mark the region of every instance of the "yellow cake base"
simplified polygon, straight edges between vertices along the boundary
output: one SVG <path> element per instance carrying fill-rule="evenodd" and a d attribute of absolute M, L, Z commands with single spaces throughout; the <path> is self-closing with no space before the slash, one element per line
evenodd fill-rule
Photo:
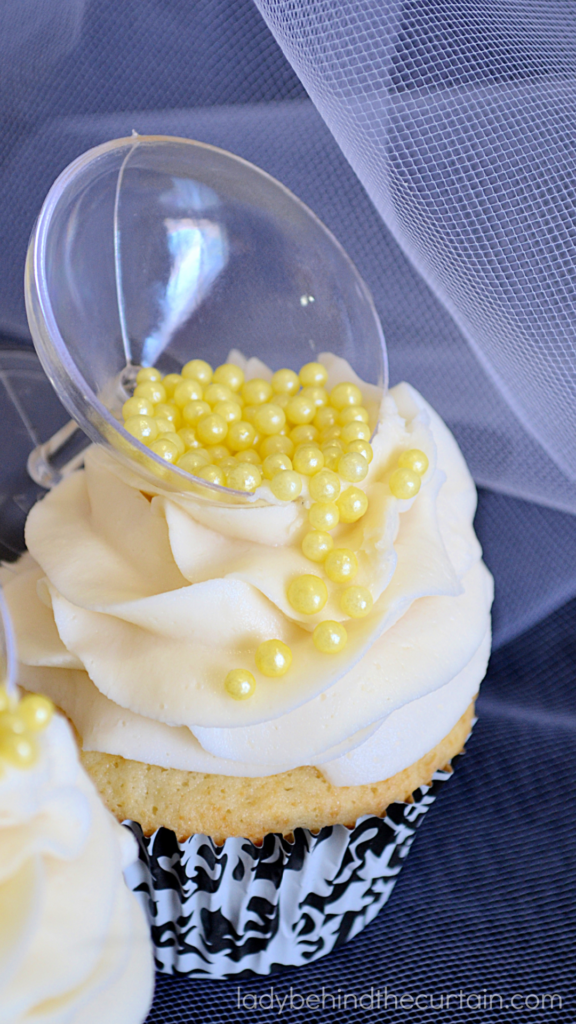
<path fill-rule="evenodd" d="M 162 826 L 173 830 L 181 841 L 196 833 L 210 835 L 218 845 L 230 836 L 242 836 L 259 844 L 265 834 L 273 832 L 289 836 L 298 826 L 317 831 L 325 826 L 340 823 L 351 827 L 364 814 L 383 815 L 388 805 L 397 800 L 406 800 L 417 787 L 429 783 L 435 770 L 444 766 L 461 751 L 471 727 L 474 707 L 472 703 L 447 736 L 433 749 L 412 765 L 387 780 L 367 785 L 337 787 L 329 783 L 316 767 L 302 767 L 280 774 L 262 778 L 233 777 L 163 768 L 96 752 L 81 752 L 82 761 L 109 809 L 120 821 L 128 819 L 138 822 L 147 836 Z"/>

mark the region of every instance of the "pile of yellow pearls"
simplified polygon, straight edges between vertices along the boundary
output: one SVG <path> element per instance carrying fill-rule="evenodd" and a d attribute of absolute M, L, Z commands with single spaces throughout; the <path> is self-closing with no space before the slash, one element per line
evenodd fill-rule
<path fill-rule="evenodd" d="M 36 735 L 47 727 L 51 720 L 54 712 L 54 706 L 48 698 L 38 694 L 26 694 L 20 699 L 10 696 L 5 687 L 0 687 L 0 768 L 3 763 L 19 768 L 25 768 L 34 764 L 38 757 L 39 749 Z"/>
<path fill-rule="evenodd" d="M 372 456 L 368 413 L 362 404 L 362 393 L 356 384 L 345 381 L 326 391 L 327 371 L 318 361 L 305 364 L 298 373 L 288 369 L 277 370 L 269 381 L 257 377 L 247 381 L 241 368 L 230 362 L 213 369 L 205 360 L 195 359 L 186 363 L 179 372 L 164 376 L 154 366 L 139 369 L 133 396 L 123 404 L 124 428 L 160 458 L 202 480 L 239 491 L 252 492 L 266 479 L 276 499 L 287 502 L 297 499 L 302 492 L 303 478 L 308 478 L 311 497 L 320 505 L 337 502 L 344 484 L 358 484 L 366 477 Z M 330 530 L 339 521 L 332 516 Z M 354 522 L 341 514 L 342 522 Z"/>
<path fill-rule="evenodd" d="M 392 473 L 389 479 L 390 492 L 398 499 L 408 499 L 416 496 L 420 490 L 421 478 L 427 471 L 429 464 L 428 458 L 424 452 L 418 449 L 410 449 L 401 453 L 398 459 L 397 467 Z"/>

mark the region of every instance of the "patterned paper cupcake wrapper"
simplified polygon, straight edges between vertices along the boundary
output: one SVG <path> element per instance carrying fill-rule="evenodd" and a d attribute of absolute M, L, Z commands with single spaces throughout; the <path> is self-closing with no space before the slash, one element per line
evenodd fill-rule
<path fill-rule="evenodd" d="M 352 829 L 339 825 L 324 828 L 316 835 L 305 829 L 296 829 L 293 841 L 268 833 L 260 847 L 243 838 L 229 838 L 219 847 L 207 836 L 195 835 L 180 844 L 172 831 L 161 828 L 147 839 L 135 822 L 126 822 L 138 840 L 140 859 L 127 870 L 127 882 L 140 899 L 150 921 L 158 970 L 192 978 L 228 978 L 247 973 L 266 975 L 288 966 L 301 966 L 325 955 L 360 932 L 373 919 L 388 900 L 422 819 L 453 770 L 449 767 L 435 772 L 430 786 L 421 786 L 412 795 L 412 802 L 397 802 L 389 806 L 385 818 L 370 815 L 360 818 Z"/>

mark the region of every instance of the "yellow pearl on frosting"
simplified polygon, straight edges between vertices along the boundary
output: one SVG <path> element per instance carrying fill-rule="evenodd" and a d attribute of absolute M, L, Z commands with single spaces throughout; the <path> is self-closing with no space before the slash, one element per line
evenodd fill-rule
<path fill-rule="evenodd" d="M 252 492 L 261 485 L 262 477 L 259 467 L 249 463 L 245 463 L 240 461 L 237 466 L 230 469 L 226 474 L 226 485 L 232 489 L 245 492 Z"/>
<path fill-rule="evenodd" d="M 38 754 L 38 748 L 35 739 L 31 736 L 0 732 L 0 759 L 10 764 L 15 767 L 23 768 L 31 766 L 36 761 Z"/>
<path fill-rule="evenodd" d="M 274 403 L 265 403 L 259 407 L 254 417 L 254 425 L 259 432 L 264 435 L 273 435 L 279 432 L 286 423 L 286 416 L 284 410 Z"/>
<path fill-rule="evenodd" d="M 298 375 L 293 371 L 285 368 L 279 370 L 273 374 L 271 382 L 272 388 L 275 393 L 286 394 L 291 395 L 297 393 L 300 387 L 300 381 Z"/>
<path fill-rule="evenodd" d="M 291 470 L 278 472 L 270 482 L 270 488 L 275 497 L 282 501 L 290 501 L 296 499 L 301 494 L 302 488 L 302 479 L 298 472 Z"/>
<path fill-rule="evenodd" d="M 345 523 L 354 523 L 364 515 L 368 507 L 368 499 L 364 491 L 356 487 L 349 487 L 343 491 L 337 501 L 341 521 Z"/>
<path fill-rule="evenodd" d="M 205 400 L 190 400 L 182 407 L 182 417 L 185 423 L 190 426 L 194 426 L 201 419 L 206 416 L 211 414 L 211 407 Z"/>
<path fill-rule="evenodd" d="M 340 605 L 342 611 L 348 616 L 352 618 L 360 618 L 370 613 L 373 606 L 373 599 L 371 593 L 366 587 L 358 586 L 351 586 L 346 589 L 341 596 Z"/>
<path fill-rule="evenodd" d="M 353 483 L 361 482 L 366 477 L 369 467 L 368 463 L 364 457 L 358 453 L 353 452 L 349 452 L 341 456 L 338 465 L 338 473 L 347 481 Z"/>
<path fill-rule="evenodd" d="M 354 383 L 349 382 L 345 382 L 335 386 L 330 393 L 330 400 L 333 407 L 340 411 L 347 406 L 362 406 L 362 394 L 360 390 Z"/>
<path fill-rule="evenodd" d="M 159 438 L 150 444 L 150 451 L 167 462 L 173 464 L 179 459 L 182 454 L 179 450 L 178 446 L 171 441 L 164 438 Z"/>
<path fill-rule="evenodd" d="M 350 442 L 346 447 L 347 452 L 355 452 L 363 455 L 367 462 L 370 463 L 373 458 L 373 450 L 371 444 L 367 441 L 359 439 Z"/>
<path fill-rule="evenodd" d="M 308 517 L 311 525 L 316 529 L 324 532 L 335 528 L 338 524 L 340 516 L 338 505 L 333 502 L 315 502 L 309 509 Z"/>
<path fill-rule="evenodd" d="M 395 470 L 391 475 L 389 481 L 390 492 L 398 499 L 409 499 L 417 495 L 420 489 L 421 483 L 421 479 L 419 474 L 411 469 L 402 467 Z"/>
<path fill-rule="evenodd" d="M 317 530 L 307 532 L 303 539 L 301 548 L 304 555 L 310 560 L 318 563 L 324 561 L 327 556 L 333 548 L 334 541 L 330 534 L 326 532 Z"/>
<path fill-rule="evenodd" d="M 257 649 L 255 657 L 257 667 L 262 674 L 268 677 L 279 677 L 285 674 L 290 668 L 292 661 L 292 653 L 289 646 L 277 638 L 262 642 Z"/>
<path fill-rule="evenodd" d="M 321 611 L 324 607 L 328 598 L 327 586 L 321 578 L 312 574 L 304 574 L 292 580 L 287 591 L 288 601 L 294 609 L 302 614 L 311 615 Z"/>
<path fill-rule="evenodd" d="M 141 415 L 129 418 L 124 425 L 125 429 L 137 440 L 144 444 L 149 444 L 155 440 L 158 436 L 159 431 L 155 420 L 150 417 Z"/>
<path fill-rule="evenodd" d="M 273 393 L 272 385 L 266 380 L 259 378 L 255 378 L 244 383 L 241 389 L 242 396 L 245 402 L 250 405 L 260 405 L 270 401 Z"/>
<path fill-rule="evenodd" d="M 173 403 L 177 406 L 182 409 L 188 402 L 200 400 L 204 399 L 204 390 L 202 385 L 195 379 L 186 379 L 176 386 L 172 399 Z"/>
<path fill-rule="evenodd" d="M 341 484 L 338 475 L 329 469 L 324 468 L 310 479 L 309 489 L 310 495 L 315 501 L 325 502 L 334 501 L 338 498 L 341 488 Z"/>
<path fill-rule="evenodd" d="M 370 428 L 366 423 L 360 422 L 351 422 L 342 428 L 341 437 L 342 441 L 346 444 L 359 439 L 367 441 L 370 441 L 371 432 Z"/>
<path fill-rule="evenodd" d="M 352 580 L 358 572 L 358 562 L 355 553 L 349 549 L 343 548 L 331 550 L 325 561 L 324 566 L 326 574 L 331 581 L 337 583 L 343 583 Z"/>
<path fill-rule="evenodd" d="M 125 420 L 140 415 L 154 417 L 154 403 L 148 399 L 140 397 L 131 397 L 122 405 L 122 413 Z"/>
<path fill-rule="evenodd" d="M 263 459 L 277 452 L 285 454 L 291 459 L 295 448 L 294 442 L 288 437 L 278 434 L 265 438 L 261 443 L 258 450 Z"/>
<path fill-rule="evenodd" d="M 345 646 L 347 641 L 347 633 L 345 628 L 342 624 L 335 621 L 327 620 L 318 624 L 314 630 L 313 635 L 313 641 L 316 648 L 320 653 L 332 654 L 340 652 Z"/>
<path fill-rule="evenodd" d="M 197 423 L 195 428 L 199 440 L 204 444 L 218 444 L 224 441 L 228 432 L 228 425 L 222 417 L 214 413 L 200 419 Z"/>
<path fill-rule="evenodd" d="M 54 706 L 51 700 L 43 695 L 39 694 L 30 693 L 24 695 L 18 706 L 18 712 L 28 730 L 35 732 L 40 731 L 46 728 L 52 719 L 54 712 Z"/>
<path fill-rule="evenodd" d="M 241 451 L 244 449 L 253 448 L 256 436 L 256 430 L 252 424 L 244 420 L 230 424 L 226 438 L 227 444 L 231 451 Z"/>
<path fill-rule="evenodd" d="M 157 382 L 162 380 L 162 374 L 156 367 L 143 367 L 137 372 L 136 379 L 137 384 L 149 381 Z"/>
<path fill-rule="evenodd" d="M 314 386 L 323 387 L 327 380 L 328 374 L 325 366 L 318 362 L 312 362 L 304 364 L 300 370 L 299 377 L 301 383 L 303 387 L 310 386 Z"/>
<path fill-rule="evenodd" d="M 266 479 L 271 479 L 280 472 L 292 470 L 292 463 L 289 457 L 281 452 L 277 452 L 265 458 L 262 465 L 263 473 Z"/>
<path fill-rule="evenodd" d="M 423 451 L 416 449 L 411 449 L 406 451 L 402 452 L 398 460 L 398 466 L 402 468 L 407 468 L 412 470 L 421 476 L 425 474 L 429 465 L 429 459 Z"/>
<path fill-rule="evenodd" d="M 316 406 L 312 400 L 301 395 L 297 395 L 289 400 L 286 406 L 285 411 L 287 419 L 291 424 L 298 425 L 311 423 L 316 413 Z"/>
<path fill-rule="evenodd" d="M 302 474 L 311 476 L 319 472 L 324 467 L 324 457 L 321 451 L 317 446 L 311 444 L 309 445 L 304 445 L 296 449 L 293 459 L 293 465 L 295 470 Z"/>
<path fill-rule="evenodd" d="M 235 700 L 243 700 L 249 698 L 254 693 L 256 686 L 256 682 L 252 673 L 244 669 L 232 669 L 227 675 L 224 682 L 224 686 L 227 693 Z"/>
<path fill-rule="evenodd" d="M 361 422 L 368 423 L 369 419 L 368 411 L 363 406 L 346 406 L 338 413 L 338 422 L 341 426 L 345 426 L 352 422 Z"/>
<path fill-rule="evenodd" d="M 184 378 L 192 378 L 204 385 L 209 384 L 212 379 L 213 375 L 212 367 L 206 361 L 198 359 L 194 359 L 189 361 L 182 367 L 181 374 Z"/>
<path fill-rule="evenodd" d="M 213 373 L 213 382 L 226 385 L 234 392 L 239 391 L 244 381 L 244 373 L 240 367 L 232 363 L 221 364 Z"/>

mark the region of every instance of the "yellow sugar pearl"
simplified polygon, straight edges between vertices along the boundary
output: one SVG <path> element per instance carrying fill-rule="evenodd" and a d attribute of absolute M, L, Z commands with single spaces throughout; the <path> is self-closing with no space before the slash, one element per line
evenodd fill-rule
<path fill-rule="evenodd" d="M 308 398 L 313 402 L 317 409 L 328 406 L 329 402 L 329 398 L 328 394 L 324 388 L 315 386 L 309 386 L 303 388 L 300 394 L 304 397 Z"/>
<path fill-rule="evenodd" d="M 316 406 L 312 400 L 301 395 L 297 395 L 289 400 L 286 406 L 285 411 L 287 419 L 290 423 L 297 425 L 311 423 L 316 413 Z"/>
<path fill-rule="evenodd" d="M 323 447 L 322 450 L 325 462 L 325 468 L 329 469 L 333 471 L 337 471 L 339 461 L 343 453 L 341 446 L 336 447 L 332 442 L 328 445 Z"/>
<path fill-rule="evenodd" d="M 301 383 L 303 387 L 310 386 L 314 386 L 323 387 L 327 380 L 328 373 L 325 367 L 321 364 L 317 362 L 311 362 L 302 366 L 300 370 L 299 377 Z"/>
<path fill-rule="evenodd" d="M 234 700 L 243 700 L 251 697 L 255 690 L 256 686 L 256 682 L 254 676 L 248 670 L 240 669 L 232 669 L 226 676 L 224 683 L 225 690 Z"/>
<path fill-rule="evenodd" d="M 329 533 L 317 530 L 314 530 L 307 533 L 303 539 L 302 544 L 302 553 L 310 560 L 316 562 L 322 562 L 327 556 L 333 548 L 333 539 Z"/>
<path fill-rule="evenodd" d="M 271 480 L 274 476 L 283 471 L 288 471 L 292 470 L 292 463 L 289 457 L 281 452 L 277 452 L 270 455 L 265 458 L 262 465 L 263 474 L 265 478 Z"/>
<path fill-rule="evenodd" d="M 309 444 L 316 441 L 318 437 L 318 429 L 311 424 L 302 424 L 293 428 L 290 431 L 289 437 L 297 448 L 300 444 Z"/>
<path fill-rule="evenodd" d="M 168 440 L 177 447 L 178 457 L 186 452 L 186 445 L 180 436 L 171 430 L 160 434 L 158 440 Z"/>
<path fill-rule="evenodd" d="M 322 531 L 328 531 L 334 529 L 338 524 L 340 516 L 339 508 L 337 504 L 333 502 L 316 502 L 309 508 L 308 518 L 311 525 L 316 529 Z"/>
<path fill-rule="evenodd" d="M 262 460 L 259 454 L 255 449 L 252 448 L 241 451 L 241 457 L 242 461 L 250 463 L 256 466 L 261 466 Z"/>
<path fill-rule="evenodd" d="M 54 705 L 50 699 L 40 694 L 29 693 L 24 695 L 18 706 L 18 712 L 28 730 L 34 732 L 41 731 L 47 727 L 53 717 L 54 711 Z"/>
<path fill-rule="evenodd" d="M 199 359 L 195 359 L 188 362 L 182 367 L 181 374 L 183 378 L 192 378 L 205 385 L 209 384 L 213 376 L 213 372 L 211 366 L 205 361 Z"/>
<path fill-rule="evenodd" d="M 149 381 L 157 382 L 162 380 L 162 374 L 156 367 L 143 367 L 137 372 L 136 379 L 137 384 Z"/>
<path fill-rule="evenodd" d="M 336 500 L 340 493 L 341 487 L 340 480 L 336 473 L 328 469 L 324 468 L 311 478 L 309 486 L 310 495 L 315 501 L 326 502 L 331 502 Z"/>
<path fill-rule="evenodd" d="M 325 607 L 328 597 L 328 591 L 325 583 L 321 578 L 312 574 L 304 574 L 294 579 L 288 586 L 287 595 L 290 605 L 298 612 L 302 614 L 311 615 L 321 611 Z"/>
<path fill-rule="evenodd" d="M 337 425 L 337 420 L 338 414 L 336 410 L 329 406 L 323 406 L 318 408 L 313 421 L 314 425 L 322 433 Z"/>
<path fill-rule="evenodd" d="M 173 372 L 162 379 L 162 383 L 165 389 L 168 400 L 173 397 L 176 387 L 183 381 L 183 377 L 179 374 Z"/>
<path fill-rule="evenodd" d="M 177 430 L 182 424 L 181 420 L 182 418 L 180 410 L 172 404 L 167 402 L 155 404 L 154 413 L 155 418 L 160 418 L 169 420 L 173 425 L 174 429 Z"/>
<path fill-rule="evenodd" d="M 175 389 L 172 400 L 175 405 L 182 409 L 188 402 L 193 401 L 202 400 L 204 396 L 204 390 L 202 385 L 195 379 L 187 379 L 182 381 Z"/>
<path fill-rule="evenodd" d="M 193 427 L 202 418 L 211 414 L 211 407 L 206 401 L 197 399 L 188 401 L 182 408 L 182 417 L 186 424 Z"/>
<path fill-rule="evenodd" d="M 176 463 L 182 454 L 179 450 L 177 445 L 169 440 L 159 438 L 150 444 L 150 450 L 165 461 L 172 464 Z"/>
<path fill-rule="evenodd" d="M 238 466 L 239 460 L 229 455 L 219 461 L 218 464 L 225 474 L 234 467 Z"/>
<path fill-rule="evenodd" d="M 284 410 L 290 399 L 290 394 L 282 392 L 278 393 L 277 392 L 273 394 L 274 404 L 278 406 Z"/>
<path fill-rule="evenodd" d="M 310 444 L 300 446 L 295 452 L 293 459 L 293 465 L 295 470 L 300 473 L 311 476 L 321 470 L 324 465 L 324 457 L 320 449 L 316 445 Z"/>
<path fill-rule="evenodd" d="M 15 767 L 24 768 L 31 766 L 36 760 L 38 755 L 38 747 L 36 741 L 32 736 L 22 735 L 17 735 L 10 733 L 0 734 L 0 759 L 10 764 Z"/>
<path fill-rule="evenodd" d="M 260 405 L 266 403 L 271 399 L 273 392 L 272 385 L 266 380 L 259 378 L 255 378 L 247 381 L 242 385 L 241 394 L 247 404 L 254 405 Z"/>
<path fill-rule="evenodd" d="M 261 456 L 264 460 L 270 455 L 277 453 L 281 453 L 286 454 L 290 459 L 293 454 L 295 446 L 292 440 L 288 437 L 279 434 L 266 437 L 261 443 L 258 450 Z"/>
<path fill-rule="evenodd" d="M 348 406 L 358 406 L 362 405 L 362 394 L 360 390 L 354 383 L 349 382 L 345 382 L 335 386 L 330 393 L 330 400 L 333 407 L 339 411 Z"/>
<path fill-rule="evenodd" d="M 226 445 L 208 445 L 206 448 L 214 463 L 218 463 L 222 460 L 230 456 L 230 452 Z"/>
<path fill-rule="evenodd" d="M 197 423 L 195 428 L 199 440 L 204 444 L 220 444 L 226 438 L 228 431 L 228 425 L 222 417 L 214 413 L 200 419 Z"/>
<path fill-rule="evenodd" d="M 227 385 L 233 392 L 239 391 L 244 381 L 244 373 L 240 367 L 232 363 L 227 363 L 219 366 L 215 371 L 212 380 L 216 383 Z"/>
<path fill-rule="evenodd" d="M 345 406 L 338 414 L 338 422 L 341 426 L 345 426 L 352 422 L 360 422 L 369 423 L 369 417 L 368 412 L 363 406 Z"/>
<path fill-rule="evenodd" d="M 261 643 L 256 651 L 255 659 L 257 667 L 262 674 L 268 677 L 279 677 L 287 673 L 292 663 L 292 653 L 290 647 L 278 639 L 271 639 Z"/>
<path fill-rule="evenodd" d="M 343 583 L 352 580 L 356 575 L 358 571 L 358 562 L 355 553 L 349 549 L 343 548 L 339 548 L 331 551 L 328 555 L 324 564 L 325 572 L 329 579 L 336 583 Z"/>
<path fill-rule="evenodd" d="M 125 402 L 122 407 L 122 413 L 125 420 L 138 415 L 150 416 L 154 416 L 154 403 L 149 400 L 144 398 L 132 397 Z"/>
<path fill-rule="evenodd" d="M 284 410 L 274 403 L 265 403 L 259 407 L 254 418 L 254 425 L 259 432 L 265 436 L 277 434 L 284 426 L 286 422 L 286 416 Z"/>
<path fill-rule="evenodd" d="M 260 407 L 259 405 L 245 405 L 243 408 L 242 417 L 244 420 L 254 425 L 255 416 Z"/>
<path fill-rule="evenodd" d="M 243 417 L 243 413 L 242 409 L 238 403 L 234 401 L 223 401 L 215 403 L 213 411 L 217 415 L 221 416 L 227 424 L 240 421 Z"/>
<path fill-rule="evenodd" d="M 5 686 L 0 685 L 0 714 L 6 711 L 10 708 L 12 698 L 9 696 Z"/>
<path fill-rule="evenodd" d="M 204 388 L 203 399 L 213 407 L 219 402 L 228 401 L 235 401 L 236 397 L 231 388 L 224 384 L 211 383 Z"/>
<path fill-rule="evenodd" d="M 320 653 L 333 654 L 340 652 L 345 647 L 347 640 L 347 633 L 345 628 L 342 624 L 335 621 L 327 620 L 318 624 L 314 630 L 313 635 L 313 641 L 316 648 Z"/>
<path fill-rule="evenodd" d="M 129 418 L 124 425 L 125 429 L 137 440 L 144 444 L 148 444 L 155 440 L 158 436 L 159 431 L 155 419 L 147 416 L 140 415 Z"/>
<path fill-rule="evenodd" d="M 202 448 L 195 451 L 188 451 L 183 455 L 178 458 L 176 465 L 181 469 L 195 476 L 198 470 L 210 464 L 210 457 Z"/>
<path fill-rule="evenodd" d="M 244 420 L 230 424 L 226 440 L 227 444 L 231 451 L 240 451 L 254 447 L 256 435 L 256 430 L 252 424 Z"/>
<path fill-rule="evenodd" d="M 348 452 L 355 452 L 361 454 L 369 464 L 373 458 L 373 450 L 371 444 L 367 441 L 358 439 L 351 442 L 345 447 Z"/>
<path fill-rule="evenodd" d="M 301 494 L 302 486 L 302 480 L 300 474 L 292 470 L 278 472 L 270 482 L 270 488 L 275 497 L 282 501 L 290 501 L 296 499 Z"/>
<path fill-rule="evenodd" d="M 300 387 L 300 381 L 298 375 L 291 370 L 287 369 L 281 369 L 274 373 L 271 382 L 272 388 L 275 393 L 291 395 L 297 393 Z"/>
<path fill-rule="evenodd" d="M 352 618 L 360 618 L 370 613 L 373 606 L 373 599 L 371 593 L 367 588 L 360 586 L 351 586 L 344 591 L 341 597 L 340 604 L 341 610 L 348 616 Z"/>
<path fill-rule="evenodd" d="M 340 426 L 336 425 L 322 432 L 321 437 L 321 444 L 323 445 L 332 441 L 337 441 L 341 443 L 340 441 L 342 430 Z"/>
<path fill-rule="evenodd" d="M 200 478 L 214 484 L 222 486 L 226 486 L 226 475 L 220 466 L 212 465 L 206 465 L 197 470 L 196 475 Z"/>
<path fill-rule="evenodd" d="M 13 711 L 7 711 L 3 713 L 0 719 L 0 735 L 4 734 L 25 735 L 27 728 L 24 718 L 18 713 L 18 709 Z"/>
<path fill-rule="evenodd" d="M 358 439 L 369 441 L 371 436 L 371 431 L 369 426 L 362 422 L 352 422 L 343 427 L 342 426 L 341 438 L 344 444 L 348 444 Z"/>
<path fill-rule="evenodd" d="M 146 399 L 154 403 L 155 405 L 161 402 L 165 402 L 167 397 L 166 392 L 161 382 L 148 380 L 136 386 L 133 397 Z"/>
<path fill-rule="evenodd" d="M 167 419 L 159 417 L 155 417 L 155 421 L 157 425 L 159 438 L 163 434 L 169 432 L 173 430 L 173 424 Z"/>
<path fill-rule="evenodd" d="M 421 484 L 421 479 L 419 474 L 413 470 L 406 467 L 402 467 L 395 470 L 391 475 L 389 479 L 389 485 L 391 493 L 398 499 L 408 499 L 414 497 L 419 492 Z"/>
<path fill-rule="evenodd" d="M 421 476 L 425 474 L 429 466 L 429 459 L 423 451 L 416 449 L 411 449 L 406 451 L 402 452 L 398 460 L 398 466 L 402 468 L 407 468 L 412 470 Z"/>
<path fill-rule="evenodd" d="M 338 465 L 338 473 L 347 481 L 353 483 L 360 482 L 366 477 L 369 467 L 367 460 L 361 454 L 354 452 L 348 452 L 341 456 Z"/>
<path fill-rule="evenodd" d="M 347 487 L 341 494 L 337 501 L 340 516 L 340 520 L 344 523 L 351 523 L 355 522 L 363 516 L 367 510 L 368 506 L 368 499 L 364 491 L 356 487 Z"/>
<path fill-rule="evenodd" d="M 230 469 L 226 474 L 226 485 L 232 489 L 245 492 L 252 492 L 261 485 L 262 477 L 259 467 L 251 463 L 239 462 L 237 466 Z"/>
<path fill-rule="evenodd" d="M 192 427 L 186 427 L 180 429 L 177 431 L 178 435 L 182 440 L 187 449 L 195 449 L 201 447 L 200 442 L 197 437 L 196 432 Z"/>

